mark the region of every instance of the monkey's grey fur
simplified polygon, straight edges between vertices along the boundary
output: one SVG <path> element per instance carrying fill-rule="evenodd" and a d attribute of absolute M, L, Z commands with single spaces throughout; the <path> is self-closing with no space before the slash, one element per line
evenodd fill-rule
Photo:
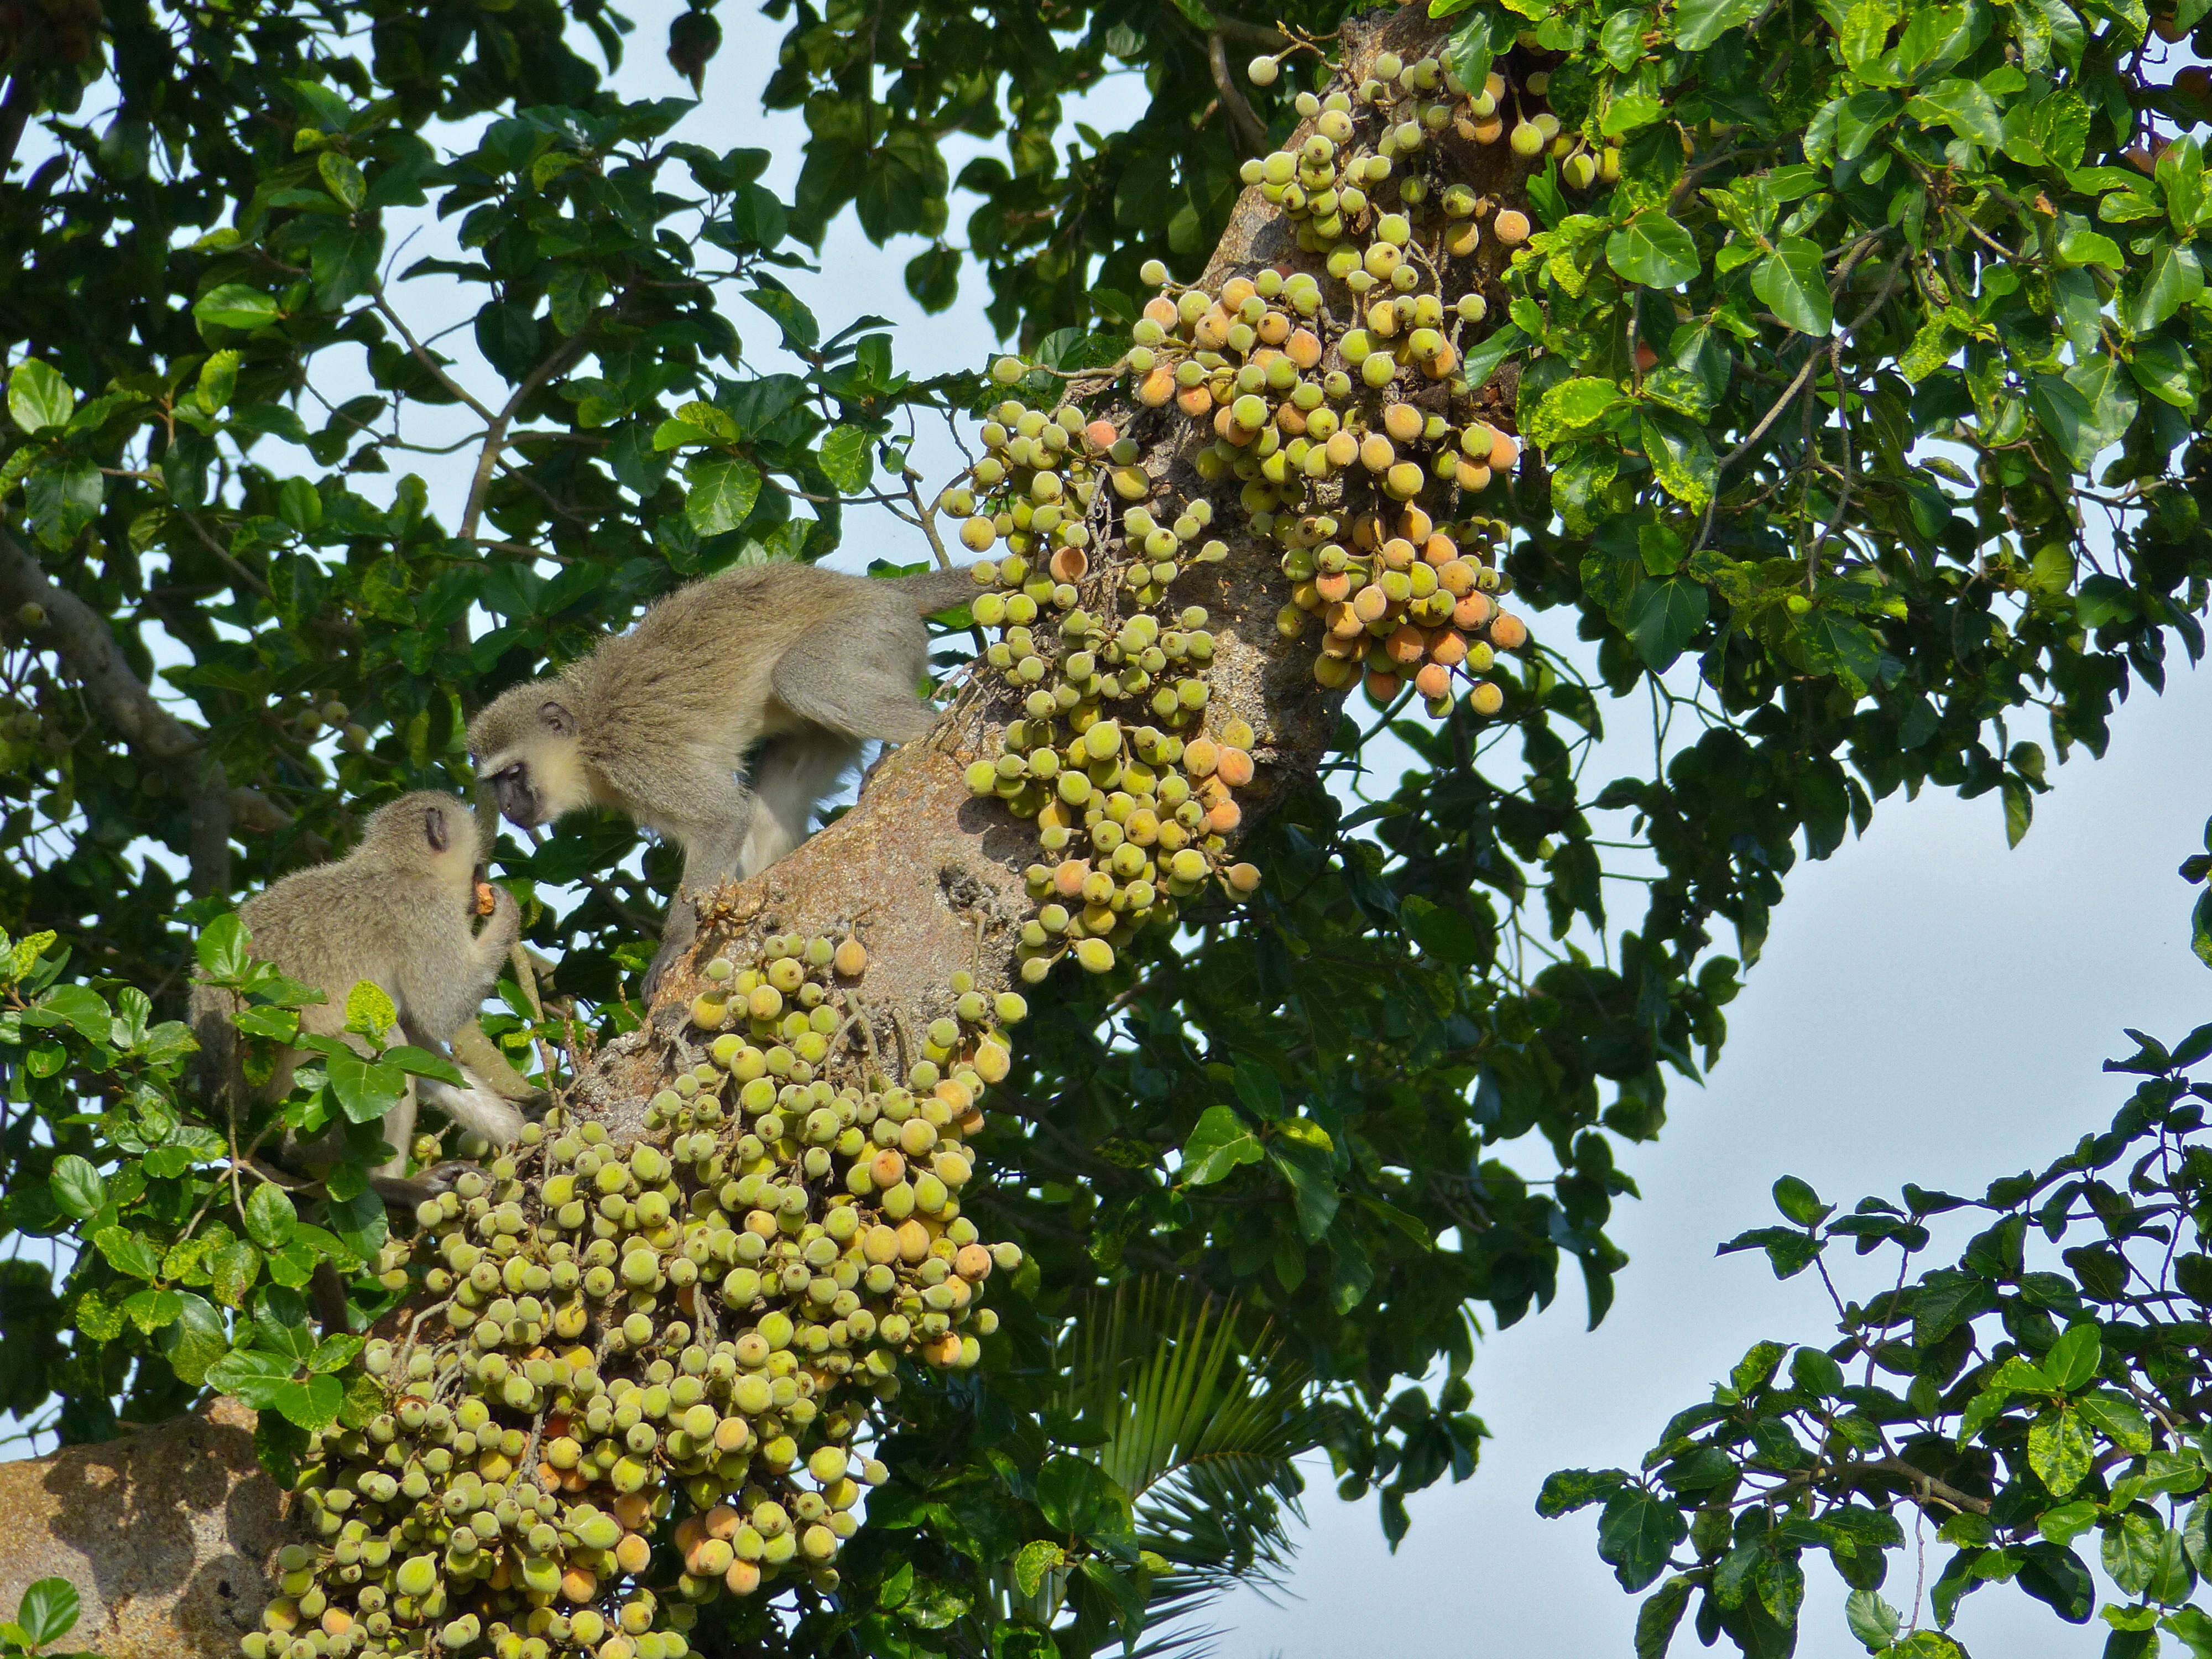
<path fill-rule="evenodd" d="M 288 876 L 240 908 L 253 953 L 327 1000 L 301 1010 L 301 1027 L 308 1033 L 344 1036 L 346 997 L 355 982 L 373 981 L 392 1000 L 406 1041 L 448 1058 L 454 1033 L 473 1019 L 519 935 L 520 914 L 513 896 L 495 885 L 494 909 L 479 933 L 473 928 L 481 837 L 474 811 L 453 795 L 421 791 L 390 803 L 370 816 L 358 846 L 344 858 Z M 384 1119 L 382 1134 L 397 1155 L 375 1172 L 377 1188 L 393 1201 L 415 1202 L 435 1188 L 404 1179 L 419 1092 L 457 1123 L 501 1146 L 518 1139 L 524 1123 L 521 1111 L 464 1069 L 468 1088 L 418 1078 Z M 245 1087 L 236 1057 L 230 993 L 203 984 L 193 988 L 191 1013 L 213 1088 L 237 1098 Z M 337 1132 L 302 1146 L 289 1140 L 279 1161 L 296 1170 L 337 1156 Z M 258 1097 L 273 1101 L 288 1093 L 301 1051 L 288 1052 Z"/>
<path fill-rule="evenodd" d="M 683 848 L 684 891 L 670 906 L 660 951 L 646 978 L 648 996 L 667 966 L 696 939 L 696 900 L 730 877 L 757 874 L 806 838 L 813 810 L 858 758 L 866 739 L 905 742 L 927 732 L 936 714 L 917 695 L 927 665 L 926 616 L 954 606 L 977 590 L 964 568 L 879 581 L 793 563 L 740 568 L 684 587 L 652 607 L 630 633 L 608 639 L 555 677 L 513 688 L 477 714 L 467 732 L 470 755 L 509 822 L 531 829 L 586 806 L 612 807 Z M 750 779 L 738 775 L 749 750 L 767 740 Z"/>

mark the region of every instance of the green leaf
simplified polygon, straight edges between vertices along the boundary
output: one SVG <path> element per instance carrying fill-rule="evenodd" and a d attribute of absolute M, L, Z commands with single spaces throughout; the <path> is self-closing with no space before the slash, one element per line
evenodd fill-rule
<path fill-rule="evenodd" d="M 1285 1107 L 1280 1080 L 1268 1066 L 1248 1056 L 1238 1056 L 1233 1070 L 1234 1085 L 1238 1097 L 1255 1115 L 1265 1122 L 1272 1122 L 1284 1116 Z"/>
<path fill-rule="evenodd" d="M 2041 1536 L 2053 1543 L 2064 1546 L 2096 1522 L 2100 1512 L 2097 1504 L 2085 1500 L 2076 1500 L 2044 1511 L 2038 1518 L 2038 1529 Z"/>
<path fill-rule="evenodd" d="M 1556 1518 L 1612 1496 L 1626 1484 L 1629 1478 L 1625 1471 L 1618 1469 L 1593 1470 L 1577 1469 L 1553 1472 L 1543 1483 L 1534 1504 L 1536 1513 L 1544 1519 Z"/>
<path fill-rule="evenodd" d="M 1799 632 L 1809 664 L 1817 670 L 1834 676 L 1856 695 L 1864 695 L 1881 673 L 1884 654 L 1881 637 L 1863 623 L 1824 607 L 1809 614 L 1799 623 Z"/>
<path fill-rule="evenodd" d="M 1529 341 L 1529 337 L 1514 323 L 1505 321 L 1482 339 L 1468 346 L 1460 374 L 1469 392 L 1481 389 L 1501 362 Z"/>
<path fill-rule="evenodd" d="M 111 1034 L 113 1016 L 106 1002 L 95 991 L 81 985 L 68 984 L 52 987 L 38 998 L 33 1012 L 40 1017 L 32 1023 L 46 1025 L 66 1024 L 90 1042 L 104 1042 Z"/>
<path fill-rule="evenodd" d="M 1127 1499 L 1106 1473 L 1087 1459 L 1063 1452 L 1048 1458 L 1038 1471 L 1036 1485 L 1037 1506 L 1049 1526 L 1076 1539 L 1117 1540 L 1130 1534 L 1133 1522 Z"/>
<path fill-rule="evenodd" d="M 592 320 L 609 289 L 605 275 L 594 266 L 572 263 L 561 265 L 548 289 L 548 317 L 556 331 L 564 337 L 573 337 L 583 330 Z"/>
<path fill-rule="evenodd" d="M 1674 364 L 1661 364 L 1644 375 L 1640 389 L 1645 399 L 1700 423 L 1711 415 L 1715 401 L 1713 392 L 1703 378 Z"/>
<path fill-rule="evenodd" d="M 1036 1540 L 1025 1544 L 1016 1559 L 1014 1571 L 1015 1582 L 1025 1597 L 1035 1597 L 1048 1573 L 1066 1564 L 1067 1558 L 1064 1549 L 1050 1540 Z"/>
<path fill-rule="evenodd" d="M 1620 386 L 1610 380 L 1591 377 L 1570 379 L 1550 389 L 1523 420 L 1522 434 L 1525 441 L 1540 449 L 1550 447 L 1565 438 L 1587 429 L 1628 401 Z"/>
<path fill-rule="evenodd" d="M 1772 1189 L 1772 1197 L 1778 1211 L 1789 1219 L 1806 1227 L 1813 1227 L 1833 1212 L 1834 1206 L 1822 1202 L 1813 1188 L 1798 1177 L 1785 1176 L 1775 1182 Z"/>
<path fill-rule="evenodd" d="M 1662 672 L 1670 666 L 1707 620 L 1710 605 L 1709 594 L 1701 584 L 1686 576 L 1657 580 L 1641 580 L 1628 605 L 1627 630 L 1640 658 L 1652 672 Z"/>
<path fill-rule="evenodd" d="M 1400 902 L 1400 923 L 1421 950 L 1440 960 L 1462 969 L 1473 966 L 1481 956 L 1481 943 L 1474 924 L 1458 909 L 1431 902 L 1419 895 L 1408 895 Z"/>
<path fill-rule="evenodd" d="M 1879 1650 L 1894 1641 L 1902 1621 L 1901 1613 L 1870 1589 L 1856 1589 L 1846 1597 L 1845 1608 L 1847 1625 L 1852 1635 L 1871 1651 Z"/>
<path fill-rule="evenodd" d="M 264 1182 L 256 1187 L 245 1203 L 245 1224 L 250 1238 L 264 1249 L 277 1249 L 289 1241 L 297 1223 L 297 1212 L 289 1195 L 274 1185 Z"/>
<path fill-rule="evenodd" d="M 1655 410 L 1647 410 L 1641 418 L 1640 428 L 1644 455 L 1666 492 L 1693 511 L 1702 509 L 1712 498 L 1717 485 L 1718 464 L 1702 426 Z"/>
<path fill-rule="evenodd" d="M 1748 23 L 1762 9 L 1762 0 L 1685 0 L 1675 8 L 1673 18 L 1676 44 L 1683 52 L 1698 52 L 1710 46 L 1726 31 Z"/>
<path fill-rule="evenodd" d="M 26 432 L 32 434 L 65 424 L 76 405 L 76 394 L 58 372 L 40 359 L 27 357 L 10 372 L 8 386 L 8 405 L 11 419 Z"/>
<path fill-rule="evenodd" d="M 910 260 L 904 269 L 904 283 L 910 295 L 926 313 L 935 314 L 948 310 L 957 296 L 961 251 L 937 243 Z"/>
<path fill-rule="evenodd" d="M 296 1367 L 307 1360 L 318 1346 L 307 1302 L 296 1290 L 271 1285 L 257 1298 L 252 1317 L 253 1338 L 259 1346 Z M 315 1231 L 303 1228 L 303 1233 Z"/>
<path fill-rule="evenodd" d="M 2071 1392 L 2081 1389 L 2095 1376 L 2101 1356 L 2101 1331 L 2096 1322 L 2085 1321 L 2070 1325 L 2040 1360 L 2039 1367 L 2061 1392 Z"/>
<path fill-rule="evenodd" d="M 1316 1147 L 1288 1140 L 1277 1140 L 1270 1150 L 1270 1160 L 1290 1184 L 1300 1233 L 1308 1243 L 1317 1242 L 1330 1228 L 1340 1203 L 1331 1154 Z"/>
<path fill-rule="evenodd" d="M 225 1321 L 218 1310 L 204 1297 L 191 1291 L 178 1292 L 179 1307 L 176 1319 L 162 1330 L 160 1346 L 179 1379 L 191 1388 L 204 1384 L 208 1369 L 228 1351 L 228 1335 Z"/>
<path fill-rule="evenodd" d="M 327 309 L 335 308 L 373 285 L 383 248 L 383 232 L 374 226 L 337 226 L 316 234 L 309 243 L 310 265 L 316 303 Z"/>
<path fill-rule="evenodd" d="M 2142 1408 L 2126 1395 L 2112 1389 L 2100 1389 L 2080 1396 L 2073 1402 L 2082 1420 L 2126 1453 L 2140 1456 L 2150 1451 L 2153 1443 L 2150 1422 Z"/>
<path fill-rule="evenodd" d="M 2083 441 L 2095 443 L 2095 453 L 2121 442 L 2141 404 L 2130 374 L 2117 357 L 2099 352 L 2070 368 L 2065 374 L 2066 382 L 2081 394 L 2089 410 L 2089 425 Z"/>
<path fill-rule="evenodd" d="M 289 1381 L 276 1385 L 272 1401 L 276 1410 L 296 1426 L 312 1432 L 325 1429 L 335 1423 L 344 1400 L 344 1387 L 336 1376 L 319 1375 L 300 1381 Z"/>
<path fill-rule="evenodd" d="M 214 325 L 249 331 L 275 323 L 280 313 L 276 301 L 268 295 L 246 286 L 234 283 L 221 285 L 201 296 L 193 306 L 193 315 L 203 326 Z"/>
<path fill-rule="evenodd" d="M 2028 1438 L 2029 1465 L 2054 1497 L 2063 1498 L 2071 1492 L 2086 1476 L 2094 1459 L 2094 1445 L 2073 1407 L 2068 1404 L 2047 1411 L 2030 1429 Z"/>
<path fill-rule="evenodd" d="M 124 1299 L 123 1312 L 144 1334 L 149 1334 L 167 1326 L 178 1317 L 182 1309 L 182 1297 L 175 1291 L 149 1289 L 135 1292 Z"/>
<path fill-rule="evenodd" d="M 300 1460 L 306 1455 L 309 1443 L 309 1434 L 275 1411 L 262 1409 L 255 1427 L 254 1442 L 257 1460 L 282 1491 L 289 1492 L 297 1485 L 300 1476 Z"/>
<path fill-rule="evenodd" d="M 366 1123 L 381 1119 L 404 1096 L 408 1085 L 406 1073 L 388 1060 L 372 1061 L 341 1043 L 328 1054 L 325 1065 L 330 1087 L 348 1121 Z"/>
<path fill-rule="evenodd" d="M 413 1045 L 403 1044 L 384 1049 L 380 1058 L 383 1061 L 412 1075 L 430 1077 L 456 1087 L 467 1087 L 467 1079 L 459 1067 L 441 1055 Z"/>
<path fill-rule="evenodd" d="M 2087 471 L 2106 444 L 2094 411 L 2083 394 L 2060 375 L 2041 373 L 2034 377 L 2029 393 L 2029 407 L 2075 471 Z"/>
<path fill-rule="evenodd" d="M 1608 264 L 1625 280 L 1653 289 L 1674 289 L 1692 279 L 1702 268 L 1692 236 L 1662 209 L 1655 206 L 1640 209 L 1608 236 L 1605 251 Z"/>
<path fill-rule="evenodd" d="M 45 951 L 53 945 L 58 936 L 52 930 L 45 930 L 15 943 L 11 950 L 0 953 L 0 970 L 9 981 L 20 982 L 30 974 Z"/>
<path fill-rule="evenodd" d="M 819 325 L 811 311 L 787 289 L 764 276 L 760 286 L 747 293 L 744 297 L 775 320 L 782 331 L 786 348 L 802 356 L 811 352 L 820 341 Z"/>
<path fill-rule="evenodd" d="M 1803 237 L 1784 237 L 1754 270 L 1752 279 L 1753 290 L 1787 326 L 1814 337 L 1826 337 L 1832 330 L 1833 316 L 1818 245 Z"/>
<path fill-rule="evenodd" d="M 241 1305 L 258 1279 L 262 1265 L 262 1254 L 253 1244 L 243 1240 L 234 1240 L 209 1253 L 204 1261 L 210 1275 L 210 1289 L 217 1303 L 234 1309 Z"/>
<path fill-rule="evenodd" d="M 2153 250 L 2143 276 L 2124 292 L 2117 311 L 2124 326 L 2137 336 L 2151 333 L 2204 289 L 2203 267 L 2194 250 L 2185 246 L 2176 246 L 2160 240 Z"/>
<path fill-rule="evenodd" d="M 83 1291 L 75 1299 L 71 1308 L 71 1320 L 76 1328 L 95 1342 L 107 1342 L 120 1335 L 124 1328 L 124 1317 L 118 1301 L 98 1289 Z"/>
<path fill-rule="evenodd" d="M 64 1154 L 57 1159 L 49 1178 L 49 1189 L 58 1210 L 82 1221 L 99 1214 L 106 1201 L 105 1182 L 91 1162 L 76 1154 Z"/>
<path fill-rule="evenodd" d="M 374 981 L 364 980 L 356 981 L 348 992 L 344 1006 L 345 1029 L 380 1040 L 398 1022 L 397 1009 L 389 995 Z"/>
<path fill-rule="evenodd" d="M 1694 1581 L 1677 1575 L 1647 1598 L 1639 1610 L 1634 1634 L 1635 1659 L 1664 1659 L 1688 1601 Z"/>
<path fill-rule="evenodd" d="M 860 427 L 840 424 L 823 439 L 817 458 L 825 476 L 841 494 L 855 495 L 866 488 L 872 475 L 872 440 Z"/>
<path fill-rule="evenodd" d="M 106 1261 L 118 1272 L 149 1281 L 159 1278 L 160 1259 L 158 1252 L 144 1237 L 119 1226 L 112 1225 L 100 1230 L 94 1237 L 94 1243 Z"/>
<path fill-rule="evenodd" d="M 250 937 L 241 921 L 234 913 L 218 916 L 204 928 L 196 944 L 196 955 L 203 973 L 210 980 L 232 980 L 243 976 L 248 965 Z"/>
<path fill-rule="evenodd" d="M 350 212 L 360 209 L 366 197 L 366 183 L 359 167 L 347 157 L 326 148 L 317 155 L 317 171 L 325 186 L 335 198 Z"/>
<path fill-rule="evenodd" d="M 203 411 L 210 415 L 219 414 L 231 401 L 242 356 L 233 349 L 211 353 L 201 367 L 191 399 Z"/>
<path fill-rule="evenodd" d="M 1644 1588 L 1663 1571 L 1673 1547 L 1687 1534 L 1687 1523 L 1676 1506 L 1638 1487 L 1628 1486 L 1616 1492 L 1607 1502 L 1600 1519 L 1598 1552 L 1601 1559 L 1614 1567 L 1616 1577 L 1624 1589 L 1632 1592 Z"/>
<path fill-rule="evenodd" d="M 1182 1175 L 1185 1181 L 1197 1187 L 1220 1181 L 1238 1166 L 1261 1161 L 1265 1154 L 1260 1141 L 1231 1106 L 1218 1104 L 1208 1108 L 1200 1116 L 1182 1149 Z"/>
<path fill-rule="evenodd" d="M 743 458 L 714 453 L 695 455 L 685 463 L 685 477 L 689 487 L 685 504 L 686 519 L 694 531 L 702 536 L 720 534 L 739 526 L 750 514 L 760 491 L 763 476 L 757 465 Z"/>
<path fill-rule="evenodd" d="M 2212 1659 L 2212 1617 L 2197 1607 L 2191 1606 L 2178 1609 L 2160 1620 L 2159 1627 L 2177 1638 L 2189 1650 L 2191 1659 Z"/>
<path fill-rule="evenodd" d="M 2127 367 L 2136 385 L 2154 397 L 2185 411 L 2194 412 L 2201 391 L 2201 377 L 2193 356 L 2179 343 L 2160 336 L 2138 341 Z"/>
<path fill-rule="evenodd" d="M 35 1582 L 26 1588 L 14 1622 L 21 1627 L 32 1647 L 42 1647 L 58 1640 L 76 1625 L 80 1612 L 80 1593 L 68 1579 L 52 1576 Z"/>
<path fill-rule="evenodd" d="M 1991 151 L 2002 147 L 2003 134 L 1996 105 L 1986 91 L 1974 81 L 1953 76 L 1935 83 L 1912 97 L 1906 105 L 1905 113 L 1925 125 L 1943 125 Z"/>
<path fill-rule="evenodd" d="M 1729 1380 L 1731 1388 L 1740 1395 L 1748 1396 L 1765 1386 L 1772 1377 L 1786 1351 L 1786 1345 L 1770 1340 L 1763 1340 L 1752 1346 L 1732 1370 Z"/>
<path fill-rule="evenodd" d="M 92 463 L 56 459 L 34 466 L 24 482 L 25 498 L 29 517 L 41 541 L 57 552 L 65 551 L 97 518 L 104 495 L 103 477 L 99 468 Z"/>
<path fill-rule="evenodd" d="M 2069 266 L 2101 265 L 2116 271 L 2124 270 L 2127 265 L 2119 246 L 2111 238 L 2087 228 L 2087 222 L 2067 215 L 2073 221 L 2057 243 L 2058 258 Z"/>

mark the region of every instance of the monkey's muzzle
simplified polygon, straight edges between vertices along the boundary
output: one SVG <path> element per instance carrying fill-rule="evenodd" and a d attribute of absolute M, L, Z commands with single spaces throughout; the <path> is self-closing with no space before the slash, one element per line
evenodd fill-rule
<path fill-rule="evenodd" d="M 537 795 L 527 782 L 526 770 L 518 765 L 495 775 L 490 781 L 501 816 L 516 827 L 526 830 L 536 828 L 542 823 Z"/>

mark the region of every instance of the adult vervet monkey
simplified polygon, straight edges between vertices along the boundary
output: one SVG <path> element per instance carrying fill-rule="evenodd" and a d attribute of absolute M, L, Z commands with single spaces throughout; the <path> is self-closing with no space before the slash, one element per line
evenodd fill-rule
<path fill-rule="evenodd" d="M 936 713 L 917 696 L 928 656 L 926 617 L 956 605 L 977 590 L 969 570 L 943 570 L 881 581 L 793 563 L 736 568 L 681 588 L 653 606 L 630 632 L 611 638 L 555 676 L 513 688 L 477 714 L 467 732 L 471 757 L 507 821 L 529 830 L 588 806 L 615 808 L 684 849 L 683 896 L 673 901 L 646 991 L 697 936 L 696 900 L 726 879 L 758 873 L 806 838 L 812 813 L 872 739 L 904 743 L 928 730 Z M 757 743 L 765 744 L 749 775 L 740 770 Z"/>

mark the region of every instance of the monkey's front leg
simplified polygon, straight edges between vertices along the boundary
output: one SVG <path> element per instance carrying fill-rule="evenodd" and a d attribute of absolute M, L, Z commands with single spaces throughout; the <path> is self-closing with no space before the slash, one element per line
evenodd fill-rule
<path fill-rule="evenodd" d="M 740 857 L 753 821 L 757 803 L 747 796 L 732 819 L 686 841 L 684 869 L 678 892 L 671 898 L 659 951 L 647 969 L 643 984 L 643 999 L 651 1003 L 667 969 L 695 945 L 699 932 L 699 909 L 706 896 L 738 874 Z"/>

